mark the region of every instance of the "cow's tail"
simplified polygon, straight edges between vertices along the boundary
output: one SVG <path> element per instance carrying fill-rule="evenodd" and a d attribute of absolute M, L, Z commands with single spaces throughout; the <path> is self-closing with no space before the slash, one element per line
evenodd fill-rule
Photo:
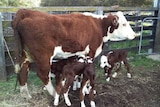
<path fill-rule="evenodd" d="M 15 17 L 12 22 L 12 27 L 14 31 L 15 43 L 15 62 L 14 69 L 15 73 L 19 73 L 20 71 L 20 67 L 21 69 L 20 64 L 20 63 L 22 55 L 22 49 L 21 38 L 20 34 L 18 30 L 18 25 L 21 20 L 23 20 L 22 16 L 20 15 L 21 11 L 20 9 L 16 14 Z"/>
<path fill-rule="evenodd" d="M 14 71 L 17 75 L 17 77 L 14 92 L 16 90 L 18 79 L 19 81 L 19 75 L 21 68 L 20 63 L 22 55 L 22 49 L 21 40 L 20 36 L 18 32 L 18 29 L 17 28 L 15 29 L 14 30 L 15 44 L 15 49 L 14 47 L 15 51 L 15 60 Z"/>
<path fill-rule="evenodd" d="M 15 63 L 14 67 L 15 69 L 15 73 L 19 73 L 21 66 L 20 68 L 20 63 L 22 55 L 22 51 L 21 40 L 19 35 L 17 31 L 15 29 L 14 33 L 15 39 Z"/>

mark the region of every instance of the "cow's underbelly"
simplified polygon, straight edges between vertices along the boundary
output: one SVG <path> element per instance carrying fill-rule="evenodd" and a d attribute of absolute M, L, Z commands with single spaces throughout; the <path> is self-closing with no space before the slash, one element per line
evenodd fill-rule
<path fill-rule="evenodd" d="M 94 58 L 96 58 L 102 51 L 102 49 L 103 41 L 98 48 L 97 47 L 96 52 Z"/>
<path fill-rule="evenodd" d="M 53 59 L 63 59 L 76 55 L 85 55 L 89 53 L 90 49 L 89 50 L 89 45 L 87 45 L 85 49 L 82 51 L 78 51 L 74 53 L 69 52 L 65 52 L 62 50 L 62 46 L 59 46 L 55 47 L 53 54 L 53 56 L 51 56 L 50 61 L 51 63 Z"/>

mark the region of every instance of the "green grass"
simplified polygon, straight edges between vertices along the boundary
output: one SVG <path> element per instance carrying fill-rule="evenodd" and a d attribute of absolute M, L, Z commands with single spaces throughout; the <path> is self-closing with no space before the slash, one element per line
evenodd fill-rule
<path fill-rule="evenodd" d="M 13 92 L 14 92 L 14 90 L 16 82 L 16 75 L 13 75 L 9 77 L 7 81 L 0 81 L 0 88 L 1 92 L 0 90 L 0 96 L 6 96 Z"/>
<path fill-rule="evenodd" d="M 132 66 L 137 67 L 145 67 L 147 69 L 151 70 L 156 66 L 160 64 L 160 62 L 159 61 L 155 61 L 151 59 L 145 57 L 147 56 L 143 55 L 140 55 L 134 54 L 129 52 L 129 55 L 127 56 L 134 58 L 130 60 L 129 61 L 129 62 Z"/>
<path fill-rule="evenodd" d="M 109 44 L 109 48 L 110 50 L 119 49 L 127 48 L 132 47 L 138 47 L 139 43 L 139 41 L 126 41 L 124 42 L 113 42 Z"/>
<path fill-rule="evenodd" d="M 1 92 L 0 90 L 0 96 L 6 97 L 7 96 L 11 94 L 12 92 L 12 94 L 15 93 L 13 94 L 19 93 L 19 83 L 17 83 L 16 91 L 15 88 L 16 84 L 17 76 L 16 74 L 11 75 L 13 76 L 8 77 L 7 81 L 0 81 L 0 88 Z M 29 74 L 28 81 L 29 88 L 32 84 L 33 85 L 38 87 L 42 87 L 43 85 L 42 81 L 39 79 L 35 72 L 31 71 Z"/>

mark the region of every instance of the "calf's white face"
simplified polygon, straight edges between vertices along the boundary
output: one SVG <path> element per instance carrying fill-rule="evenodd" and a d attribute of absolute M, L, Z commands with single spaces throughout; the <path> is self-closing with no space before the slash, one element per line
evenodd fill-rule
<path fill-rule="evenodd" d="M 108 60 L 107 56 L 103 55 L 102 55 L 100 59 L 100 67 L 103 68 L 106 66 L 110 68 L 111 66 L 108 61 Z"/>
<path fill-rule="evenodd" d="M 112 33 L 108 32 L 110 31 L 110 27 L 108 28 L 107 37 L 106 35 L 103 39 L 104 42 L 107 42 L 109 40 L 114 41 L 118 41 L 127 39 L 131 40 L 135 38 L 135 33 L 131 27 L 129 23 L 126 19 L 122 12 L 118 11 L 120 12 L 117 12 L 116 14 L 118 17 L 118 23 L 119 25 L 117 29 L 115 29 Z"/>

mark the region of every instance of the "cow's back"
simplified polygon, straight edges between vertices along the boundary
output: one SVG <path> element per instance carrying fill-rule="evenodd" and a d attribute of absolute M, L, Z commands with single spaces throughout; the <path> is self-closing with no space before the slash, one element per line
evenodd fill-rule
<path fill-rule="evenodd" d="M 57 46 L 62 46 L 63 51 L 68 52 L 74 53 L 79 51 L 83 51 L 86 47 L 88 44 L 94 53 L 99 45 L 100 46 L 102 40 L 102 36 L 101 25 L 99 20 L 92 17 L 81 15 L 83 14 L 79 14 L 59 15 L 50 15 L 40 12 L 38 12 L 39 16 L 37 17 L 33 16 L 31 17 L 27 17 L 20 21 L 17 26 L 18 32 L 20 32 L 20 35 L 29 49 L 32 49 L 41 48 L 38 50 L 50 50 L 53 52 L 54 47 Z M 95 52 L 94 54 L 93 52 L 91 57 L 94 57 Z M 31 14 L 26 13 L 27 15 L 25 16 L 29 16 Z M 41 13 L 43 17 L 39 17 Z M 36 45 L 38 46 L 33 46 L 33 43 Z M 42 46 L 40 47 L 40 45 L 44 45 Z M 29 51 L 34 51 L 32 50 L 31 50 Z M 33 52 L 32 52 L 30 53 L 35 53 Z"/>

